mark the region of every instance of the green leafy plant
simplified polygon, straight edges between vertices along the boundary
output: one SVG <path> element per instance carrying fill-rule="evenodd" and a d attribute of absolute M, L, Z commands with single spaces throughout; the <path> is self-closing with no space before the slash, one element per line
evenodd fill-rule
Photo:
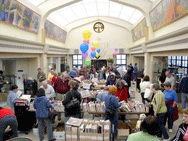
<path fill-rule="evenodd" d="M 108 59 L 107 60 L 108 63 L 112 63 L 113 65 L 114 61 L 112 58 L 110 58 Z"/>

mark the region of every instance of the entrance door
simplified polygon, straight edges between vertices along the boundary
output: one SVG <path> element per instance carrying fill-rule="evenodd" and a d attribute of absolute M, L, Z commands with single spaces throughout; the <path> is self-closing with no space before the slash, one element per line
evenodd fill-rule
<path fill-rule="evenodd" d="M 104 66 L 104 65 L 107 66 L 107 61 L 105 60 L 92 60 L 91 64 L 95 66 L 93 67 L 97 69 L 95 70 L 98 70 Z"/>

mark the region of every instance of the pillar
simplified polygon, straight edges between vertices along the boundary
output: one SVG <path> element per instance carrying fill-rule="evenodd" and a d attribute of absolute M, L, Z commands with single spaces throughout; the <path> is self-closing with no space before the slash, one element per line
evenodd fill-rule
<path fill-rule="evenodd" d="M 61 57 L 58 57 L 56 63 L 56 73 L 60 72 L 61 70 L 60 71 L 61 61 Z"/>
<path fill-rule="evenodd" d="M 47 63 L 47 54 L 45 53 L 44 52 L 41 56 L 41 68 L 46 75 L 47 75 L 48 71 L 47 66 L 48 68 Z"/>
<path fill-rule="evenodd" d="M 0 62 L 0 70 L 3 70 L 3 63 L 1 59 Z"/>
<path fill-rule="evenodd" d="M 145 57 L 144 64 L 144 75 L 148 75 L 150 78 L 151 80 L 152 78 L 152 60 L 151 53 L 146 52 L 144 56 Z M 152 80 L 151 81 L 152 83 Z"/>
<path fill-rule="evenodd" d="M 42 43 L 46 43 L 45 30 L 46 29 L 42 29 Z"/>

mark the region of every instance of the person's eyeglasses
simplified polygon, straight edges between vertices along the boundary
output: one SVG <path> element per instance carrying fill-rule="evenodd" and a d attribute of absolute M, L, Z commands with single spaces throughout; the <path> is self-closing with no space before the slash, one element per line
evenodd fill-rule
<path fill-rule="evenodd" d="M 188 118 L 188 115 L 183 115 L 183 117 Z"/>

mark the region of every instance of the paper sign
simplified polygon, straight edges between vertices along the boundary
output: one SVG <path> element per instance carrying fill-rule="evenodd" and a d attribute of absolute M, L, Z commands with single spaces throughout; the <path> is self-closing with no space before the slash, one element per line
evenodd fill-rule
<path fill-rule="evenodd" d="M 83 83 L 83 88 L 86 89 L 90 89 L 90 84 L 86 83 Z"/>
<path fill-rule="evenodd" d="M 81 91 L 81 94 L 82 98 L 86 98 L 91 96 L 89 90 L 83 90 L 85 91 Z"/>
<path fill-rule="evenodd" d="M 98 82 L 98 78 L 94 78 L 93 77 L 92 82 Z"/>

